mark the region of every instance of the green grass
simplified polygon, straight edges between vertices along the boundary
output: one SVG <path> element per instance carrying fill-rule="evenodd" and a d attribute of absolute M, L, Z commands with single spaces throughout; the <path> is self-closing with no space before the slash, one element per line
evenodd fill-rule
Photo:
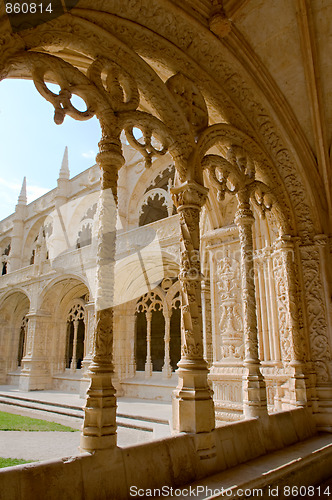
<path fill-rule="evenodd" d="M 3 468 L 18 465 L 27 463 L 31 463 L 31 461 L 24 460 L 20 459 L 4 458 L 1 458 L 0 456 L 0 468 Z"/>
<path fill-rule="evenodd" d="M 71 432 L 75 432 L 76 429 L 56 423 L 22 416 L 8 413 L 4 412 L 0 412 L 0 431 L 52 431 Z"/>

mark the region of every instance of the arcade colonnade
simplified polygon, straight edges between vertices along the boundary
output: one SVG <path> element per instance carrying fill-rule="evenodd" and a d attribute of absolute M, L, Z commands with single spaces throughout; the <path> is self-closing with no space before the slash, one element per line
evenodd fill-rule
<path fill-rule="evenodd" d="M 198 449 L 207 449 L 215 421 L 214 403 L 208 377 L 208 364 L 212 363 L 211 378 L 215 391 L 228 389 L 220 380 L 234 380 L 242 393 L 244 417 L 266 417 L 268 397 L 278 400 L 282 408 L 283 391 L 289 393 L 289 407 L 306 406 L 312 410 L 320 427 L 331 430 L 331 358 L 327 271 L 327 220 L 321 217 L 315 178 L 309 188 L 303 169 L 295 167 L 302 153 L 289 147 L 279 117 L 269 118 L 268 93 L 264 96 L 243 68 L 233 75 L 237 88 L 246 87 L 246 101 L 249 107 L 221 82 L 227 78 L 228 62 L 232 60 L 236 71 L 239 65 L 230 51 L 223 51 L 224 62 L 212 78 L 213 62 L 195 75 L 196 66 L 183 51 L 170 63 L 173 47 L 168 46 L 161 67 L 149 60 L 146 46 L 154 35 L 156 62 L 161 56 L 161 37 L 150 32 L 144 41 L 137 36 L 136 26 L 121 26 L 121 19 L 114 24 L 123 34 L 109 32 L 113 14 L 103 20 L 96 13 L 74 8 L 71 13 L 54 20 L 51 27 L 44 25 L 22 32 L 11 40 L 11 48 L 1 60 L 2 77 L 31 77 L 39 93 L 54 106 L 54 120 L 60 126 L 66 115 L 81 121 L 96 115 L 100 122 L 102 133 L 96 160 L 101 172 L 101 179 L 98 209 L 96 286 L 93 295 L 95 309 L 93 323 L 92 347 L 88 375 L 89 379 L 81 444 L 81 450 L 97 450 L 115 446 L 116 437 L 113 339 L 116 335 L 114 284 L 116 241 L 116 218 L 118 195 L 118 173 L 125 163 L 119 134 L 125 131 L 128 143 L 143 156 L 147 170 L 155 159 L 169 153 L 173 159 L 176 173 L 170 191 L 178 214 L 180 237 L 179 283 L 181 292 L 181 358 L 178 364 L 178 383 L 173 400 L 173 429 L 179 432 L 196 433 L 201 439 Z M 210 304 L 208 280 L 201 283 L 205 257 L 211 259 L 210 283 L 224 297 L 219 339 L 215 333 L 210 343 L 203 335 L 203 323 L 207 323 Z M 233 208 L 235 227 L 210 239 L 208 230 L 201 242 L 200 222 L 207 213 L 218 228 L 218 214 L 227 206 Z M 254 252 L 253 226 L 258 214 L 274 228 L 275 236 L 270 248 L 263 245 Z M 211 53 L 220 47 L 220 40 L 229 33 L 229 25 L 219 11 L 216 24 L 207 36 Z M 41 365 L 37 354 L 42 344 L 31 346 L 27 343 L 23 372 L 27 374 Z M 28 333 L 49 321 L 30 303 L 28 318 Z M 74 369 L 77 362 L 78 307 L 73 312 L 73 350 L 70 363 Z M 11 242 L 11 265 L 13 270 L 18 259 L 19 237 L 15 232 Z M 239 289 L 242 297 L 242 325 L 244 345 L 240 342 L 237 310 Z M 273 294 L 279 311 L 277 333 L 275 312 L 268 310 L 267 292 Z M 87 111 L 78 111 L 70 101 L 73 93 L 85 100 Z M 45 84 L 49 79 L 61 87 L 59 94 L 52 93 Z M 276 278 L 276 285 L 264 293 L 272 268 Z M 135 138 L 134 127 L 142 131 L 142 139 Z M 218 246 L 223 248 L 223 258 L 218 257 Z M 132 46 L 124 39 L 131 33 Z M 238 411 L 235 405 L 230 405 L 230 413 Z M 240 285 L 234 290 L 235 274 Z M 312 209 L 306 199 L 315 200 Z M 259 342 L 258 326 L 264 338 Z M 227 249 L 238 247 L 237 254 Z M 255 109 L 257 96 L 262 99 Z M 80 56 L 74 61 L 75 49 Z M 180 69 L 181 57 L 186 63 Z M 150 361 L 147 354 L 147 372 Z M 255 285 L 260 289 L 258 298 Z"/>

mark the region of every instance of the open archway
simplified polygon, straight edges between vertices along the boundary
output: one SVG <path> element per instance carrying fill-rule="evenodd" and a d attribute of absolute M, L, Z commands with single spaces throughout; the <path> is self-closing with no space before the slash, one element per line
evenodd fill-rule
<path fill-rule="evenodd" d="M 245 324 L 249 325 L 245 335 L 248 350 L 244 362 L 248 385 L 244 387 L 248 416 L 258 405 L 265 412 L 266 396 L 259 360 L 252 249 L 252 227 L 256 213 L 253 206 L 271 212 L 275 218 L 278 234 L 276 241 L 284 270 L 287 296 L 284 302 L 288 319 L 287 338 L 292 354 L 289 382 L 292 394 L 290 405 L 306 405 L 309 392 L 305 379 L 311 368 L 308 364 L 312 357 L 318 384 L 329 382 L 330 349 L 326 318 L 322 320 L 318 339 L 309 311 L 306 323 L 300 316 L 301 304 L 315 299 L 310 282 L 312 265 L 317 271 L 317 285 L 320 281 L 321 257 L 318 248 L 312 248 L 314 238 L 328 227 L 322 199 L 318 196 L 320 183 L 315 167 L 310 180 L 307 169 L 315 164 L 309 145 L 300 132 L 288 133 L 296 120 L 287 106 L 278 100 L 278 106 L 273 107 L 271 94 L 279 95 L 271 82 L 267 84 L 260 73 L 255 79 L 243 46 L 231 38 L 235 46 L 224 44 L 211 32 L 201 27 L 198 31 L 205 43 L 195 43 L 192 26 L 194 22 L 183 14 L 177 19 L 172 8 L 164 24 L 166 6 L 147 8 L 145 16 L 137 6 L 124 2 L 102 13 L 96 8 L 89 10 L 78 8 L 46 25 L 24 31 L 16 38 L 7 60 L 3 60 L 3 76 L 33 77 L 37 90 L 54 105 L 56 123 L 61 123 L 66 113 L 77 119 L 89 119 L 93 114 L 99 118 L 103 134 L 97 160 L 102 172 L 99 220 L 100 236 L 99 241 L 96 298 L 96 346 L 90 398 L 97 395 L 98 366 L 104 363 L 107 367 L 105 379 L 111 392 L 112 319 L 115 248 L 114 216 L 117 198 L 117 173 L 123 163 L 120 139 L 121 130 L 126 130 L 128 142 L 141 153 L 148 169 L 153 159 L 169 152 L 174 162 L 176 173 L 171 192 L 180 218 L 180 277 L 182 300 L 182 358 L 179 371 L 178 410 L 181 414 L 181 394 L 190 382 L 194 386 L 192 402 L 196 404 L 195 383 L 185 377 L 190 364 L 199 366 L 204 374 L 203 392 L 210 405 L 208 413 L 213 411 L 207 379 L 207 367 L 204 357 L 202 331 L 199 216 L 206 199 L 211 210 L 217 211 L 226 194 L 237 196 L 235 224 L 239 227 L 241 254 L 241 271 Z M 250 382 L 255 377 L 260 378 L 259 405 L 254 404 Z M 76 110 L 69 99 L 75 93 L 86 101 L 86 112 Z M 62 89 L 58 95 L 50 93 L 44 86 L 47 79 L 57 82 Z M 87 417 L 84 443 L 99 442 L 99 435 L 89 440 L 91 423 Z M 209 432 L 206 421 L 200 419 L 194 431 Z M 137 140 L 132 132 L 135 127 L 141 130 L 143 139 Z M 317 347 L 317 343 L 326 347 L 323 358 Z M 218 228 L 220 217 L 216 216 L 210 223 Z M 302 292 L 296 278 L 299 270 L 303 286 Z M 158 273 L 152 273 L 152 282 L 157 283 Z M 179 430 L 188 429 L 179 419 Z M 149 258 L 152 269 L 154 254 Z M 173 22 L 177 29 L 169 29 Z M 253 65 L 260 69 L 256 60 Z"/>

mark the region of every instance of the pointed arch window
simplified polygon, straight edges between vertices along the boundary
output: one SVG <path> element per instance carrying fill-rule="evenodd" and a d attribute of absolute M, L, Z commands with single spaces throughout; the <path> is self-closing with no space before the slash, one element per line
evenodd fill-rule
<path fill-rule="evenodd" d="M 135 350 L 136 358 L 136 367 L 138 371 L 145 371 L 145 376 L 150 377 L 153 372 L 162 372 L 165 378 L 171 377 L 172 372 L 177 368 L 177 364 L 181 356 L 181 320 L 180 307 L 181 301 L 179 292 L 168 294 L 168 287 L 172 285 L 172 280 L 165 278 L 161 284 L 161 288 L 146 294 L 139 299 L 136 305 L 136 346 Z"/>
<path fill-rule="evenodd" d="M 66 367 L 74 371 L 82 368 L 82 363 L 84 356 L 85 327 L 86 317 L 85 310 L 83 306 L 80 302 L 75 302 L 68 313 L 67 320 L 67 329 L 66 352 Z"/>

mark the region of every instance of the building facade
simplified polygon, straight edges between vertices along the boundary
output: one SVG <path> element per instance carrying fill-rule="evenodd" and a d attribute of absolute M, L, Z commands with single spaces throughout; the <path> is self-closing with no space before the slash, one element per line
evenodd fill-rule
<path fill-rule="evenodd" d="M 81 0 L 66 3 L 50 17 L 23 17 L 7 11 L 1 18 L 0 77 L 33 79 L 37 92 L 54 106 L 54 122 L 60 126 L 66 115 L 81 121 L 97 116 L 102 132 L 95 167 L 70 180 L 65 161 L 55 190 L 26 207 L 24 186 L 14 214 L 1 223 L 1 372 L 3 382 L 19 383 L 23 389 L 88 385 L 81 440 L 82 457 L 48 466 L 36 465 L 41 474 L 62 469 L 53 491 L 70 491 L 71 470 L 80 478 L 74 498 L 127 498 L 132 476 L 142 485 L 183 484 L 287 445 L 290 428 L 295 442 L 319 430 L 332 431 L 331 202 L 332 75 L 331 54 L 331 0 L 137 0 L 123 1 Z M 165 398 L 171 391 L 173 378 L 177 382 L 172 394 L 173 431 L 184 435 L 123 453 L 116 446 L 116 393 L 134 394 L 152 396 L 157 381 Z M 237 444 L 238 456 L 232 463 L 225 463 L 228 439 Z M 49 485 L 26 472 L 42 498 Z M 243 417 L 245 421 L 216 429 L 215 418 L 234 420 Z M 73 93 L 85 101 L 86 111 L 77 110 L 71 100 Z M 55 94 L 45 83 L 57 83 L 62 90 Z M 147 467 L 158 460 L 158 475 Z M 256 437 L 248 440 L 247 429 Z M 132 458 L 150 456 L 150 461 Z"/>
<path fill-rule="evenodd" d="M 25 178 L 14 214 L 1 221 L 2 275 L 0 279 L 1 302 L 1 383 L 17 385 L 23 390 L 52 389 L 77 392 L 84 398 L 89 383 L 88 370 L 93 354 L 98 206 L 100 174 L 97 164 L 70 180 L 67 148 L 66 148 L 56 188 L 27 206 Z M 132 397 L 170 401 L 177 384 L 176 369 L 181 357 L 181 291 L 178 276 L 180 267 L 179 220 L 171 195 L 175 172 L 173 159 L 168 155 L 154 161 L 149 169 L 145 169 L 143 159 L 124 137 L 125 164 L 119 171 L 119 193 L 117 217 L 114 298 L 114 357 L 116 394 Z M 216 417 L 222 420 L 237 420 L 243 418 L 242 378 L 245 353 L 243 294 L 241 278 L 241 245 L 238 226 L 234 223 L 237 207 L 232 193 L 224 200 L 222 210 L 217 210 L 218 192 L 212 190 L 202 213 L 200 228 L 201 244 L 198 257 L 202 263 L 202 301 L 204 358 L 209 366 L 209 384 L 213 392 Z M 279 236 L 277 221 L 270 212 L 263 213 L 253 204 L 253 274 L 257 312 L 258 352 L 266 387 L 268 410 L 272 412 L 297 407 L 294 377 L 294 356 L 308 360 L 311 346 L 302 332 L 301 311 L 293 311 L 292 294 L 297 294 L 296 263 L 295 254 L 300 250 L 288 239 Z M 302 370 L 295 384 L 300 384 L 301 395 L 306 402 L 308 388 L 314 390 L 313 374 Z M 320 359 L 316 369 L 322 381 L 328 381 L 328 368 Z M 331 353 L 327 348 L 322 359 Z M 319 254 L 324 259 L 323 245 Z"/>

